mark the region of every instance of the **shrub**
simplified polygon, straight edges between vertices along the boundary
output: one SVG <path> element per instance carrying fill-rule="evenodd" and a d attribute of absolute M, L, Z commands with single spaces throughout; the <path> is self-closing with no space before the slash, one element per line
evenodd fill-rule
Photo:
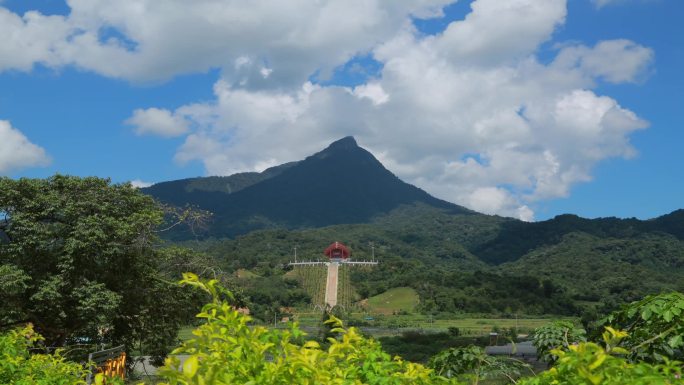
<path fill-rule="evenodd" d="M 507 379 L 513 383 L 522 376 L 528 374 L 534 374 L 528 364 L 513 358 L 487 355 L 482 347 L 472 346 L 448 349 L 439 353 L 430 360 L 430 366 L 435 370 L 437 374 L 450 378 L 458 378 L 462 380 L 467 380 L 471 383 L 477 384 L 481 380 L 498 380 Z"/>
<path fill-rule="evenodd" d="M 575 326 L 571 321 L 555 321 L 550 324 L 535 329 L 533 340 L 539 359 L 548 363 L 553 363 L 557 358 L 554 352 L 558 349 L 567 349 L 570 345 L 585 341 L 585 330 Z"/>
<path fill-rule="evenodd" d="M 30 351 L 38 341 L 42 340 L 41 336 L 34 332 L 33 327 L 29 325 L 0 335 L 0 384 L 17 385 L 72 385 L 85 384 L 84 380 L 87 372 L 80 364 L 66 361 L 59 350 L 52 354 L 31 354 Z"/>
<path fill-rule="evenodd" d="M 628 358 L 633 361 L 642 361 L 662 363 L 669 359 L 684 360 L 684 299 L 684 294 L 675 292 L 648 296 L 643 299 L 624 306 L 621 310 L 614 312 L 600 322 L 603 326 L 608 325 L 630 332 L 621 342 L 621 346 L 629 351 Z"/>
<path fill-rule="evenodd" d="M 257 326 L 248 326 L 250 318 L 237 312 L 230 304 L 231 293 L 221 287 L 215 280 L 202 282 L 193 274 L 185 274 L 182 283 L 197 287 L 211 294 L 213 301 L 205 306 L 198 316 L 206 322 L 194 331 L 195 338 L 185 343 L 173 353 L 190 355 L 182 365 L 176 357 L 169 357 L 159 373 L 166 379 L 165 385 L 236 384 L 390 384 L 456 384 L 456 381 L 438 376 L 422 365 L 406 362 L 396 357 L 392 358 L 381 350 L 380 345 L 373 340 L 364 338 L 355 328 L 344 329 L 340 320 L 333 316 L 329 321 L 338 337 L 329 339 L 330 346 L 325 350 L 315 341 L 303 342 L 305 335 L 295 324 L 287 330 L 271 330 Z"/>
<path fill-rule="evenodd" d="M 519 385 L 657 385 L 683 384 L 680 362 L 664 360 L 663 364 L 651 364 L 643 362 L 634 363 L 625 359 L 623 355 L 629 353 L 624 349 L 619 347 L 621 340 L 626 337 L 627 333 L 607 328 L 603 335 L 603 346 L 592 342 L 585 342 L 568 346 L 567 350 L 559 349 L 552 350 L 552 354 L 557 357 L 556 363 L 551 369 L 536 376 L 519 381 Z"/>

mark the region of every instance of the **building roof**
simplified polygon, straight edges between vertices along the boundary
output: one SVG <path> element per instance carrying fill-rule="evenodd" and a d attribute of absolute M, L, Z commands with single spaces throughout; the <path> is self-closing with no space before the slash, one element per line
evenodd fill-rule
<path fill-rule="evenodd" d="M 350 255 L 350 251 L 346 246 L 339 242 L 334 242 L 325 249 L 324 254 L 330 258 L 348 258 Z"/>
<path fill-rule="evenodd" d="M 508 344 L 501 346 L 489 346 L 485 348 L 485 352 L 490 355 L 504 355 L 527 356 L 536 356 L 537 352 L 531 341 L 526 341 L 515 344 Z"/>

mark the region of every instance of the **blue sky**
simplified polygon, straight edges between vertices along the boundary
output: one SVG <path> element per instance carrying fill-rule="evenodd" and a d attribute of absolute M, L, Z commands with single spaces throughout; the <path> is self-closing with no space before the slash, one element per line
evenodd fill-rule
<path fill-rule="evenodd" d="M 45 177 L 56 173 L 110 177 L 115 181 L 151 182 L 259 169 L 304 157 L 337 138 L 351 134 L 400 177 L 442 198 L 485 212 L 538 220 L 569 212 L 588 217 L 610 216 L 650 218 L 684 207 L 681 168 L 684 163 L 682 119 L 684 51 L 684 3 L 672 0 L 568 0 L 516 0 L 517 5 L 503 9 L 492 0 L 407 2 L 406 6 L 355 9 L 350 3 L 330 1 L 328 9 L 291 6 L 269 11 L 204 0 L 190 10 L 185 2 L 172 3 L 177 9 L 134 11 L 96 0 L 89 6 L 55 0 L 6 0 L 0 3 L 0 33 L 16 36 L 0 45 L 0 121 L 6 122 L 0 133 L 0 174 L 15 177 Z M 597 119 L 579 119 L 584 113 Z"/>

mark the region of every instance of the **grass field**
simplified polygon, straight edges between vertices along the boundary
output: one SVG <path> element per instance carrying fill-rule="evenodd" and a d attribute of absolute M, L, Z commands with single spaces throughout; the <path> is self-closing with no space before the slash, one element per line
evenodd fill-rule
<path fill-rule="evenodd" d="M 182 341 L 186 341 L 192 338 L 193 336 L 192 331 L 196 328 L 192 326 L 185 326 L 180 329 L 178 334 L 178 338 Z"/>
<path fill-rule="evenodd" d="M 237 278 L 246 279 L 255 278 L 259 276 L 250 271 L 245 269 L 238 269 L 236 272 L 236 274 Z"/>
<path fill-rule="evenodd" d="M 386 314 L 392 314 L 400 311 L 411 312 L 415 309 L 419 302 L 419 298 L 418 295 L 414 289 L 406 287 L 397 287 L 389 290 L 376 296 L 372 297 L 367 300 L 367 308 L 371 313 Z"/>
<path fill-rule="evenodd" d="M 481 336 L 496 330 L 515 328 L 521 333 L 526 334 L 538 327 L 542 326 L 558 318 L 529 318 L 513 319 L 468 317 L 455 319 L 437 320 L 425 315 L 412 314 L 406 315 L 387 315 L 375 313 L 353 313 L 349 315 L 352 319 L 365 321 L 362 328 L 370 330 L 370 334 L 377 336 L 382 335 L 395 335 L 407 330 L 418 330 L 428 332 L 446 332 L 451 327 L 457 327 L 463 336 Z M 313 327 L 319 325 L 321 314 L 317 313 L 300 313 L 295 316 L 297 320 L 302 326 Z M 368 317 L 373 318 L 368 321 Z"/>

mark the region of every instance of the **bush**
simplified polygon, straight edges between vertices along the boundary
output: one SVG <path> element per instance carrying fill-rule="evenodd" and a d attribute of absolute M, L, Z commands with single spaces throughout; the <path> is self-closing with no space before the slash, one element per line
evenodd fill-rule
<path fill-rule="evenodd" d="M 12 330 L 0 336 L 0 384 L 19 385 L 72 385 L 85 384 L 84 380 L 87 372 L 80 364 L 66 361 L 59 350 L 53 354 L 31 354 L 30 351 L 38 341 L 42 340 L 41 336 L 34 332 L 33 327 L 29 325 L 23 328 Z"/>
<path fill-rule="evenodd" d="M 185 343 L 173 353 L 190 355 L 183 364 L 175 357 L 168 358 L 160 373 L 166 380 L 165 385 L 234 384 L 343 384 L 456 384 L 456 381 L 437 376 L 430 370 L 418 364 L 410 363 L 384 353 L 376 341 L 364 338 L 355 328 L 344 329 L 339 319 L 331 317 L 329 321 L 338 337 L 329 339 L 330 346 L 325 350 L 315 341 L 303 342 L 305 335 L 295 324 L 288 330 L 271 330 L 258 326 L 248 326 L 250 318 L 235 311 L 230 302 L 232 294 L 219 286 L 216 281 L 202 282 L 194 274 L 185 274 L 183 283 L 197 287 L 211 294 L 213 301 L 205 306 L 198 316 L 206 322 L 194 331 L 195 338 Z"/>
<path fill-rule="evenodd" d="M 507 379 L 513 383 L 519 378 L 527 374 L 534 374 L 528 364 L 510 357 L 492 356 L 486 354 L 483 348 L 471 345 L 466 347 L 448 349 L 439 353 L 430 360 L 430 366 L 435 370 L 437 374 L 450 378 L 458 378 L 476 384 L 483 380 L 503 380 Z"/>
<path fill-rule="evenodd" d="M 536 349 L 539 359 L 548 363 L 553 363 L 557 358 L 554 352 L 558 349 L 566 349 L 573 344 L 585 341 L 585 330 L 575 326 L 571 321 L 554 321 L 553 323 L 537 328 L 534 333 L 533 342 Z"/>
<path fill-rule="evenodd" d="M 663 364 L 651 364 L 644 362 L 633 363 L 622 357 L 629 352 L 619 347 L 620 341 L 627 336 L 627 333 L 618 331 L 608 327 L 603 335 L 603 346 L 592 342 L 587 342 L 569 346 L 567 350 L 559 349 L 553 349 L 552 354 L 558 357 L 555 366 L 537 376 L 518 382 L 518 385 L 653 385 L 683 384 L 680 362 L 665 360 Z"/>
<path fill-rule="evenodd" d="M 629 334 L 621 342 L 621 346 L 629 351 L 628 358 L 632 361 L 642 361 L 658 363 L 662 363 L 668 360 L 684 360 L 684 294 L 675 292 L 648 296 L 641 300 L 623 306 L 621 310 L 614 312 L 600 322 L 603 326 L 610 325 L 614 328 L 628 330 Z"/>

